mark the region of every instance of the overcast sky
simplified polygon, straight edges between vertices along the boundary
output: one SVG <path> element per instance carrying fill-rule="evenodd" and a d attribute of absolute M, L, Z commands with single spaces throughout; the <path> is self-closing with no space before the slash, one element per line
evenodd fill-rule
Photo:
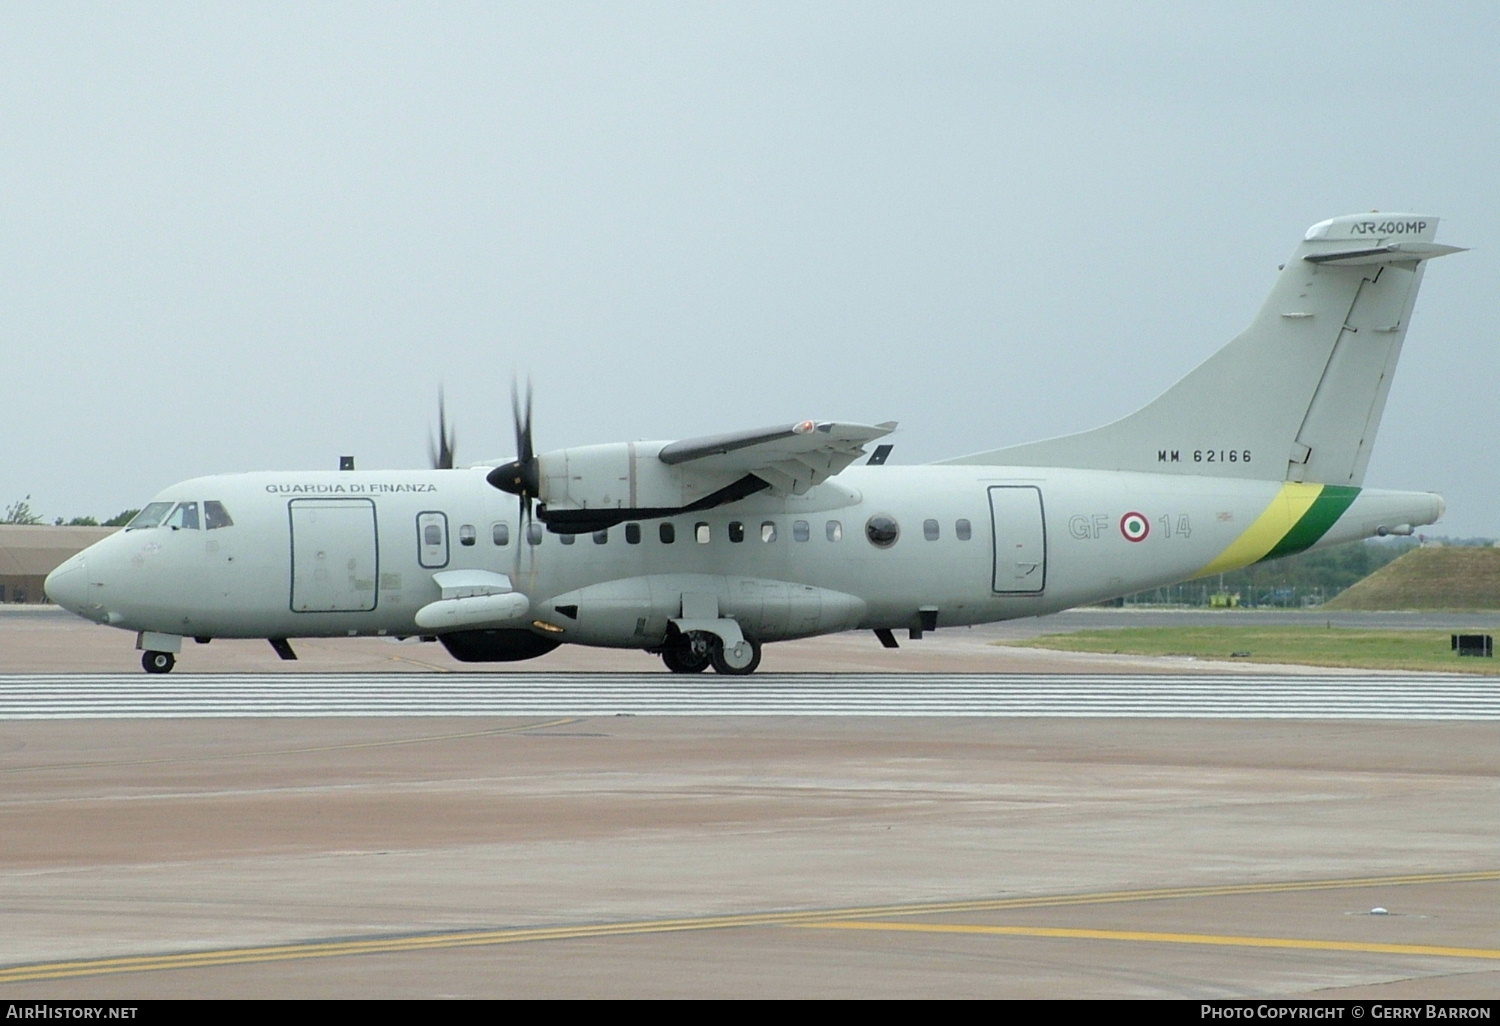
<path fill-rule="evenodd" d="M 423 466 L 441 384 L 458 427 L 460 463 L 510 454 L 512 374 L 535 380 L 538 447 L 716 433 L 808 418 L 901 422 L 892 463 L 920 462 L 1093 427 L 1144 404 L 1247 325 L 1306 226 L 1329 216 L 1374 209 L 1443 216 L 1439 240 L 1475 249 L 1430 265 L 1366 485 L 1444 492 L 1450 513 L 1432 533 L 1500 536 L 1500 409 L 1494 316 L 1500 209 L 1500 5 L 1477 3 L 853 3 L 194 3 L 0 5 L 0 350 L 4 363 L 0 504 L 26 495 L 43 516 L 111 515 L 188 476 L 241 470 L 334 468 L 346 452 L 363 468 Z"/>

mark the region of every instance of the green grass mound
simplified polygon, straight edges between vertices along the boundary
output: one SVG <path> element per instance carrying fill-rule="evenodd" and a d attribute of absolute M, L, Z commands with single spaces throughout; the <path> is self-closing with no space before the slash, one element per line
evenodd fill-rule
<path fill-rule="evenodd" d="M 1010 644 L 1064 651 L 1161 656 L 1186 656 L 1207 659 L 1371 669 L 1500 674 L 1500 659 L 1459 656 L 1452 650 L 1450 632 L 1426 631 L 1368 630 L 1298 626 L 1230 627 L 1207 626 L 1090 630 L 1040 637 Z"/>
<path fill-rule="evenodd" d="M 1414 549 L 1350 587 L 1325 604 L 1325 608 L 1336 610 L 1421 610 L 1500 609 L 1500 548 L 1455 546 Z"/>

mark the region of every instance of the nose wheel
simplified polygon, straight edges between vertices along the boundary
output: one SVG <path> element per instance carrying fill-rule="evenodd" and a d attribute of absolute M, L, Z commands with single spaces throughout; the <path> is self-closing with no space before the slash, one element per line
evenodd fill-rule
<path fill-rule="evenodd" d="M 175 664 L 175 655 L 169 652 L 147 651 L 142 655 L 142 665 L 147 673 L 162 674 L 170 672 Z"/>

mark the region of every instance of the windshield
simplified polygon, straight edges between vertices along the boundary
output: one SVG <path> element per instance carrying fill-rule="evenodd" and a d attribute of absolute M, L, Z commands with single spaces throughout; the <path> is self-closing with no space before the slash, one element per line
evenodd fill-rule
<path fill-rule="evenodd" d="M 185 529 L 196 530 L 200 528 L 197 502 L 184 502 L 179 504 L 165 522 L 165 526 L 175 529 Z"/>
<path fill-rule="evenodd" d="M 154 502 L 147 505 L 125 528 L 129 530 L 158 527 L 174 504 L 170 502 Z"/>

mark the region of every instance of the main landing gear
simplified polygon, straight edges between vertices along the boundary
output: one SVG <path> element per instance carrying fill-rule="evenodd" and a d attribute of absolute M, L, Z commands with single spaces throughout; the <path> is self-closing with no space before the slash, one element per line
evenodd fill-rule
<path fill-rule="evenodd" d="M 142 665 L 147 673 L 162 674 L 170 672 L 175 665 L 175 655 L 169 652 L 155 651 L 145 651 L 142 656 Z"/>
<path fill-rule="evenodd" d="M 674 673 L 697 673 L 712 665 L 716 673 L 730 675 L 749 675 L 760 665 L 762 645 L 747 638 L 734 645 L 726 646 L 718 636 L 706 631 L 689 631 L 670 640 L 660 653 L 667 668 Z"/>

